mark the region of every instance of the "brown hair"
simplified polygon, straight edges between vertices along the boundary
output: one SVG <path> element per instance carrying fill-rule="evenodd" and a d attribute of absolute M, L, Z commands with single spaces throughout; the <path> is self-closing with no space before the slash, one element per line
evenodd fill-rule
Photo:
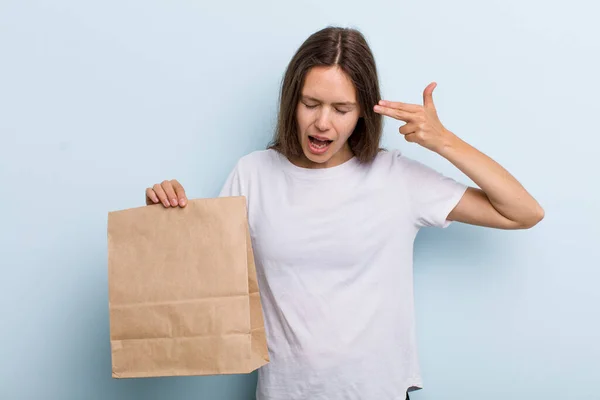
<path fill-rule="evenodd" d="M 348 142 L 353 153 L 360 162 L 368 162 L 373 160 L 378 152 L 382 133 L 382 116 L 372 110 L 381 98 L 375 60 L 364 36 L 357 30 L 349 28 L 328 27 L 310 35 L 297 51 L 289 63 L 282 82 L 280 95 L 278 120 L 274 136 L 269 148 L 277 151 L 290 158 L 302 155 L 302 149 L 299 142 L 296 115 L 296 108 L 299 101 L 306 74 L 314 66 L 338 66 L 348 75 L 356 90 L 358 102 L 362 113 Z"/>

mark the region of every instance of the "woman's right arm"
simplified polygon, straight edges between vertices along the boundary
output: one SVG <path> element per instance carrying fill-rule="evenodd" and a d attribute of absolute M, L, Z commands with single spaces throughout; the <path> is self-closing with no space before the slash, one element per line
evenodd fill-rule
<path fill-rule="evenodd" d="M 179 206 L 184 208 L 187 204 L 187 198 L 183 186 L 176 180 L 166 180 L 159 184 L 156 184 L 152 187 L 146 189 L 146 205 L 151 205 L 160 203 L 166 208 Z"/>

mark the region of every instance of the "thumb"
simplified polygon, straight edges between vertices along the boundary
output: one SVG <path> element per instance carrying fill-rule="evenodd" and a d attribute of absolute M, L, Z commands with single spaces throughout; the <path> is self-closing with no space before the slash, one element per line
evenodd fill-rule
<path fill-rule="evenodd" d="M 433 90 L 437 87 L 437 83 L 433 82 L 432 81 L 425 89 L 423 93 L 423 101 L 424 107 L 428 108 L 432 108 L 435 109 L 435 107 L 432 94 L 433 94 Z"/>

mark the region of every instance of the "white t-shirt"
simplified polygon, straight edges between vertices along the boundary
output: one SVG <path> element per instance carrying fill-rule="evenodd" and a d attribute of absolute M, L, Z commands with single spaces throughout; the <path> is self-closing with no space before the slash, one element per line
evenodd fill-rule
<path fill-rule="evenodd" d="M 335 167 L 323 169 L 307 169 L 296 166 L 275 150 L 262 150 L 242 157 L 228 178 L 219 196 L 246 196 L 250 229 L 254 251 L 271 362 L 258 371 L 257 400 L 404 400 L 408 389 L 422 388 L 416 345 L 413 294 L 413 243 L 419 228 L 425 226 L 448 227 L 447 216 L 463 195 L 466 186 L 394 151 L 381 151 L 372 164 L 362 164 L 355 158 Z"/>

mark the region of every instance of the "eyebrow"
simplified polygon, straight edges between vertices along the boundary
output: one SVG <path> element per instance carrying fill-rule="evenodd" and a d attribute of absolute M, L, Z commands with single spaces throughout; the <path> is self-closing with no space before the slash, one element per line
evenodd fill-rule
<path fill-rule="evenodd" d="M 332 104 L 334 105 L 341 106 L 356 106 L 357 104 L 353 102 L 336 102 Z M 313 97 L 304 95 L 301 96 L 303 100 L 308 100 L 317 102 L 321 103 L 322 101 Z"/>

